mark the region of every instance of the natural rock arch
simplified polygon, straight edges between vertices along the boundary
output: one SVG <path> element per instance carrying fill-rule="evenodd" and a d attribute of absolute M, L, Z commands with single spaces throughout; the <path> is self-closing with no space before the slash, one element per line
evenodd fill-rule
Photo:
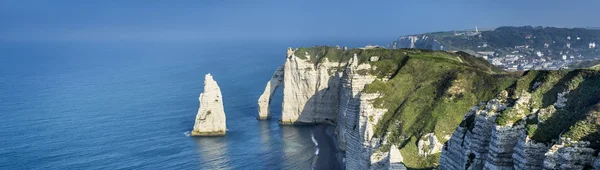
<path fill-rule="evenodd" d="M 270 111 L 270 107 L 269 107 L 273 96 L 277 89 L 279 87 L 284 85 L 283 81 L 284 79 L 284 65 L 281 66 L 277 68 L 277 69 L 270 80 L 267 84 L 263 93 L 259 98 L 258 103 L 258 110 L 259 114 L 258 119 L 261 120 L 265 120 L 270 118 L 271 116 Z"/>

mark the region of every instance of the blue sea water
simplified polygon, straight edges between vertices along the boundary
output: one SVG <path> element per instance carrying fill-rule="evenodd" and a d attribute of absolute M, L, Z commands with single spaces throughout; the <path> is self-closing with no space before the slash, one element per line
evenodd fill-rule
<path fill-rule="evenodd" d="M 173 42 L 0 42 L 0 169 L 310 169 L 315 148 L 310 136 L 314 126 L 281 126 L 276 122 L 280 118 L 281 106 L 277 104 L 271 107 L 274 117 L 271 121 L 256 121 L 257 109 L 256 102 L 275 69 L 284 62 L 287 47 L 337 44 L 355 47 L 378 42 L 368 41 L 271 41 Z M 227 119 L 227 135 L 223 137 L 188 138 L 185 133 L 191 131 L 198 106 L 198 96 L 203 90 L 203 76 L 210 72 L 221 87 Z M 281 103 L 281 92 L 275 95 L 273 103 Z"/>

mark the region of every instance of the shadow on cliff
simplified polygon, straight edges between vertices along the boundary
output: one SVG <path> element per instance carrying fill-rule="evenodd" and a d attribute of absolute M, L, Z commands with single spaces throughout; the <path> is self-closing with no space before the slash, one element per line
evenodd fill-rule
<path fill-rule="evenodd" d="M 338 98 L 340 84 L 340 73 L 335 73 L 335 75 L 330 77 L 327 81 L 328 85 L 328 88 L 316 91 L 314 93 L 307 101 L 299 115 L 298 120 L 303 122 L 295 124 L 335 124 L 337 116 L 339 102 Z M 331 106 L 322 103 L 331 103 Z M 320 86 L 320 83 L 315 86 Z"/>
<path fill-rule="evenodd" d="M 561 78 L 551 90 L 544 94 L 543 103 L 544 106 L 548 106 L 557 101 L 557 93 L 561 92 L 569 86 L 565 83 L 569 82 L 577 76 L 581 76 L 585 79 L 579 83 L 577 87 L 564 96 L 567 100 L 564 107 L 560 108 L 547 119 L 538 125 L 538 127 L 532 137 L 535 141 L 547 143 L 550 143 L 558 138 L 579 122 L 586 121 L 590 124 L 600 124 L 600 118 L 593 120 L 589 119 L 585 119 L 592 113 L 600 111 L 600 88 L 598 88 L 598 84 L 600 84 L 600 73 L 587 70 L 574 70 Z M 593 148 L 597 150 L 600 145 L 598 141 L 600 138 L 600 134 L 597 132 L 589 134 L 573 134 L 576 136 L 582 137 L 581 140 L 591 141 Z"/>

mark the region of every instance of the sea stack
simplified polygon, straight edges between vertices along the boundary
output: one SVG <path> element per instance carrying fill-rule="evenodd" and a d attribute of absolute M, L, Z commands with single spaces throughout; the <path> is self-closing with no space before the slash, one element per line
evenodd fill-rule
<path fill-rule="evenodd" d="M 222 96 L 220 89 L 217 83 L 213 78 L 210 73 L 205 76 L 204 85 L 204 91 L 200 95 L 199 99 L 200 105 L 196 118 L 195 123 L 191 136 L 224 136 L 226 132 L 226 117 L 224 112 Z"/>

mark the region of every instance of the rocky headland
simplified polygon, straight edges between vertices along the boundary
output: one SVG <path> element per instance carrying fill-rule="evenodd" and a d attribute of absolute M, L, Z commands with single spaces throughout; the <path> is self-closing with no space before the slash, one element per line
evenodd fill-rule
<path fill-rule="evenodd" d="M 273 92 L 279 87 L 283 87 L 282 124 L 314 124 L 325 123 L 334 124 L 339 150 L 345 152 L 343 163 L 346 169 L 426 169 L 430 168 L 453 169 L 559 169 L 598 168 L 599 115 L 600 107 L 600 72 L 592 69 L 555 71 L 505 72 L 484 60 L 465 53 L 411 49 L 389 49 L 375 48 L 353 49 L 334 47 L 314 47 L 308 48 L 288 49 L 284 65 L 278 68 L 259 99 L 259 119 L 271 117 L 268 109 Z"/>

